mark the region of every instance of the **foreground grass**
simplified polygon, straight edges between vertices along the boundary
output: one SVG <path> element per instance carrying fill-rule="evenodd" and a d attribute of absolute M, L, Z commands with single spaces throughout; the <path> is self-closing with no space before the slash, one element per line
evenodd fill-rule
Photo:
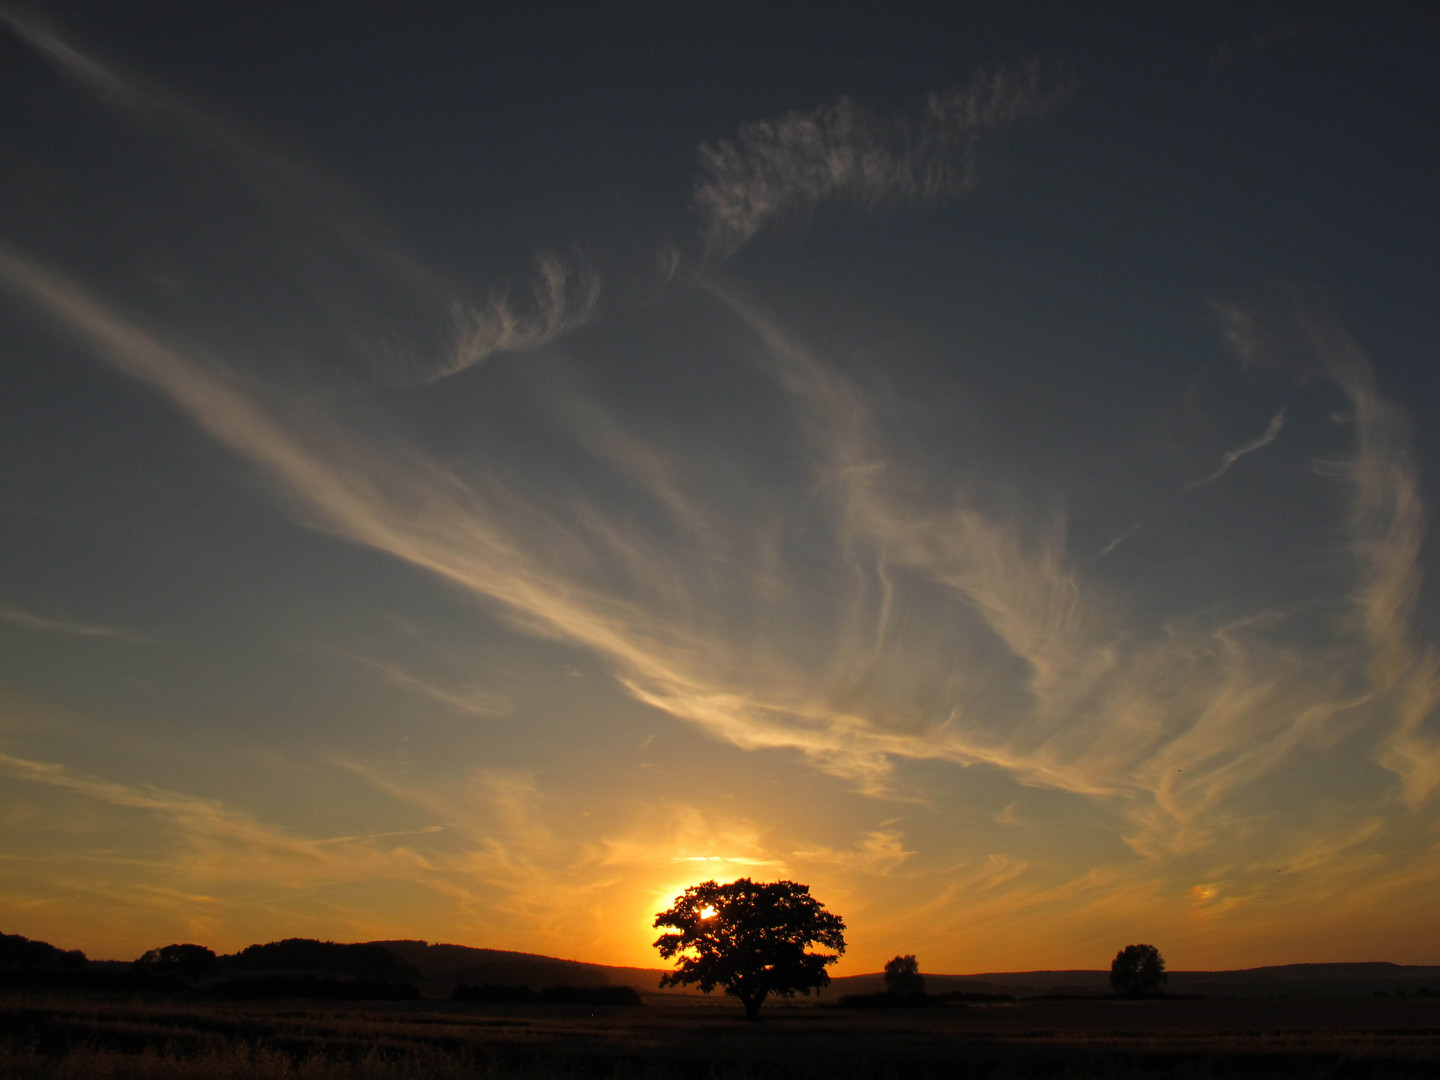
<path fill-rule="evenodd" d="M 745 1024 L 735 1009 L 664 1005 L 626 1010 L 467 1007 L 427 1003 L 412 1008 L 251 1006 L 0 999 L 0 1077 L 22 1080 L 242 1080 L 529 1080 L 533 1078 L 628 1080 L 844 1080 L 877 1077 L 912 1080 L 957 1077 L 1000 1080 L 1167 1077 L 1190 1080 L 1218 1077 L 1433 1077 L 1440 1074 L 1440 1008 L 1367 1002 L 1170 1003 L 1142 1008 L 1103 1002 L 865 1014 L 826 1008 L 776 1008 L 759 1024 Z"/>

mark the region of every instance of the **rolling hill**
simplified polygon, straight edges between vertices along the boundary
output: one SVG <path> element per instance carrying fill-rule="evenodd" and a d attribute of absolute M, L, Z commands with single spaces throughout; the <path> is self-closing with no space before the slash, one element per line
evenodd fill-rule
<path fill-rule="evenodd" d="M 478 984 L 527 985 L 535 989 L 562 984 L 578 986 L 627 985 L 645 993 L 661 992 L 658 983 L 668 969 L 617 967 L 527 953 L 416 941 L 381 941 L 369 943 L 385 946 L 420 970 L 423 981 Z M 1215 996 L 1342 996 L 1411 993 L 1424 989 L 1440 995 L 1440 966 L 1400 965 L 1386 962 L 1294 964 L 1228 971 L 1170 971 L 1167 988 L 1170 993 Z M 957 991 L 1012 994 L 1019 997 L 1047 994 L 1104 995 L 1110 992 L 1107 969 L 983 973 L 959 975 L 925 973 L 926 989 L 934 993 Z M 845 994 L 874 992 L 885 988 L 881 973 L 837 977 L 820 996 L 830 1000 Z M 670 993 L 695 993 L 693 987 L 666 991 Z"/>

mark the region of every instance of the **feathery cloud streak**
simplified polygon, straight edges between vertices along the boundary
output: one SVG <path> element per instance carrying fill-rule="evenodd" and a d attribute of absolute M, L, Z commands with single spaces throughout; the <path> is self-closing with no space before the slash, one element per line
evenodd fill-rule
<path fill-rule="evenodd" d="M 43 617 L 18 609 L 0 606 L 0 620 L 28 629 L 59 633 L 82 637 L 100 638 L 133 644 L 153 645 L 159 643 L 153 639 L 126 631 L 104 626 Z"/>
<path fill-rule="evenodd" d="M 1405 801 L 1415 807 L 1440 790 L 1440 734 L 1430 726 L 1440 698 L 1440 662 L 1433 643 L 1417 643 L 1410 619 L 1422 584 L 1419 562 L 1425 531 L 1425 513 L 1416 466 L 1409 445 L 1409 420 L 1403 409 L 1381 396 L 1369 360 L 1347 331 L 1332 318 L 1311 310 L 1293 289 L 1281 295 L 1268 313 L 1226 304 L 1215 304 L 1226 341 L 1245 365 L 1259 371 L 1277 371 L 1300 382 L 1324 379 L 1340 389 L 1349 404 L 1356 450 L 1350 461 L 1317 461 L 1317 471 L 1347 483 L 1350 499 L 1344 523 L 1357 575 L 1350 598 L 1355 617 L 1352 628 L 1363 648 L 1365 676 L 1392 718 L 1393 729 L 1376 750 L 1376 760 L 1401 778 Z"/>
<path fill-rule="evenodd" d="M 1069 564 L 1062 522 L 1041 513 L 1004 519 L 978 509 L 962 486 L 950 505 L 906 499 L 901 493 L 915 489 L 893 449 L 904 443 L 883 433 L 859 388 L 784 334 L 748 304 L 726 297 L 764 342 L 777 379 L 795 399 L 833 506 L 837 532 L 861 574 L 880 576 L 886 563 L 899 565 L 962 600 L 1007 652 L 1027 665 L 1026 700 L 1012 698 L 987 712 L 971 707 L 964 694 L 933 703 L 941 723 L 899 741 L 915 754 L 997 766 L 1030 783 L 1096 795 L 1125 795 L 1136 800 L 1137 845 L 1198 843 L 1183 827 L 1238 786 L 1254 781 L 1309 741 L 1324 738 L 1333 719 L 1356 704 L 1332 669 L 1335 658 L 1308 657 L 1266 638 L 1267 619 L 1215 626 L 1203 620 L 1175 621 L 1159 639 L 1137 639 L 1123 611 Z"/>
<path fill-rule="evenodd" d="M 377 871 L 385 853 L 373 848 L 363 867 L 357 860 L 357 851 L 373 837 L 354 837 L 314 840 L 297 837 L 213 800 L 151 786 L 127 785 L 77 771 L 58 763 L 37 761 L 0 753 L 0 772 L 13 779 L 69 791 L 111 807 L 143 811 L 163 819 L 183 840 L 191 872 L 214 880 L 237 876 L 255 875 L 298 882 L 302 880 L 353 879 Z M 391 866 L 391 874 L 413 873 L 413 860 L 401 859 L 400 865 Z"/>
<path fill-rule="evenodd" d="M 708 251 L 724 257 L 734 253 L 764 226 L 787 216 L 804 218 L 821 201 L 834 200 L 870 208 L 962 197 L 976 186 L 984 142 L 1009 128 L 1044 115 L 1072 92 L 1061 80 L 1044 72 L 1038 59 L 1016 69 L 999 66 L 975 71 L 969 83 L 931 94 L 919 116 L 882 117 L 869 108 L 846 98 L 810 113 L 794 112 L 744 125 L 735 137 L 705 144 L 700 149 L 702 175 L 692 199 Z"/>
<path fill-rule="evenodd" d="M 906 503 L 882 430 L 857 388 L 732 295 L 724 299 L 758 336 L 779 383 L 794 401 L 834 516 L 838 548 L 859 575 L 881 584 L 887 561 L 960 598 L 991 636 L 1030 670 L 1026 682 L 982 711 L 931 672 L 902 671 L 904 650 L 885 649 L 895 596 L 877 608 L 852 590 L 844 592 L 879 621 L 830 643 L 835 671 L 870 668 L 879 680 L 920 677 L 926 695 L 902 719 L 865 691 L 857 697 L 833 676 L 772 663 L 764 683 L 738 681 L 750 658 L 694 623 L 695 596 L 681 562 L 655 569 L 656 547 L 642 547 L 599 518 L 560 525 L 493 481 L 465 483 L 419 456 L 381 456 L 341 428 L 306 412 L 302 429 L 248 397 L 220 372 L 194 363 L 106 311 L 77 288 L 12 252 L 0 251 L 0 276 L 98 347 L 109 362 L 167 394 L 210 434 L 268 471 L 312 521 L 353 541 L 378 548 L 502 605 L 523 628 L 588 647 L 607 659 L 633 696 L 747 749 L 797 748 L 823 769 L 880 793 L 897 759 L 926 758 L 993 765 L 1026 782 L 1097 795 L 1130 793 L 1144 834 L 1159 830 L 1183 847 L 1185 823 L 1305 746 L 1333 737 L 1337 720 L 1365 700 L 1336 656 L 1308 656 L 1267 638 L 1273 618 L 1213 626 L 1177 623 L 1159 640 L 1135 641 L 1114 606 L 1070 568 L 1059 522 L 1022 526 L 969 507 L 963 490 L 951 507 Z M 1402 651 L 1418 538 L 1411 473 L 1393 441 L 1394 417 L 1374 398 L 1357 355 L 1334 369 L 1362 411 L 1353 521 L 1365 580 L 1359 604 L 1382 657 Z M 1417 719 L 1403 721 L 1385 760 L 1405 763 L 1416 798 L 1429 792 L 1432 765 Z M 1405 655 L 1384 661 L 1391 683 L 1416 666 Z M 1427 682 L 1416 673 L 1406 685 L 1425 702 Z"/>
<path fill-rule="evenodd" d="M 451 310 L 457 338 L 451 361 L 425 376 L 431 383 L 472 367 L 494 353 L 535 349 L 548 344 L 596 318 L 601 287 L 598 276 L 581 261 L 571 265 L 553 254 L 537 257 L 531 287 L 533 302 L 528 309 L 517 305 L 507 292 L 494 292 L 480 308 L 457 303 Z"/>
<path fill-rule="evenodd" d="M 411 691 L 458 712 L 472 716 L 493 718 L 509 715 L 513 709 L 513 703 L 504 696 L 475 685 L 444 686 L 418 676 L 396 664 L 358 656 L 352 658 L 357 662 L 381 674 L 388 683 L 401 689 Z"/>
<path fill-rule="evenodd" d="M 876 753 L 905 747 L 904 741 L 867 733 L 863 722 L 759 703 L 706 677 L 703 657 L 725 654 L 724 647 L 665 617 L 669 604 L 654 612 L 619 592 L 582 579 L 585 568 L 607 553 L 619 561 L 619 578 L 646 587 L 647 561 L 619 532 L 601 521 L 591 523 L 584 536 L 575 534 L 492 480 L 473 486 L 415 454 L 398 459 L 355 439 L 312 409 L 291 418 L 260 405 L 219 368 L 195 362 L 108 311 L 77 286 L 9 249 L 0 248 L 0 280 L 31 300 L 64 328 L 88 341 L 109 364 L 162 392 L 208 434 L 266 471 L 308 522 L 349 540 L 379 549 L 498 603 L 528 631 L 577 643 L 606 656 L 639 699 L 675 710 L 682 702 L 686 717 L 719 729 L 746 746 L 796 746 L 825 758 L 834 767 L 860 776 L 885 770 Z"/>
<path fill-rule="evenodd" d="M 550 344 L 596 317 L 601 287 L 600 278 L 582 256 L 541 253 L 534 260 L 527 298 L 508 287 L 491 288 L 479 303 L 466 299 L 476 291 L 436 273 L 382 226 L 367 201 L 336 179 L 269 146 L 258 137 L 167 90 L 120 72 L 73 45 L 38 17 L 0 5 L 1 21 L 65 76 L 135 122 L 164 131 L 176 140 L 179 155 L 217 162 L 233 183 L 224 218 L 247 222 L 244 241 L 260 234 L 270 246 L 270 262 L 231 277 L 225 288 L 242 295 L 253 288 L 253 278 L 284 277 L 296 307 L 290 336 L 308 344 L 307 366 L 317 373 L 336 356 L 351 357 L 349 380 L 404 385 L 432 383 L 471 368 L 495 353 L 528 351 Z M 244 267 L 244 244 L 236 244 L 228 257 Z M 287 353 L 295 352 L 296 339 L 282 344 Z"/>

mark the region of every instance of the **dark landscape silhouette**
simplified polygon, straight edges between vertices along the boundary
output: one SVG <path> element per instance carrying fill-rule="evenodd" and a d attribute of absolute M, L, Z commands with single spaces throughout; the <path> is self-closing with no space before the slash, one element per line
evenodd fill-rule
<path fill-rule="evenodd" d="M 899 1070 L 907 1077 L 1027 1077 L 1189 1077 L 1433 1077 L 1440 1047 L 1440 967 L 1383 963 L 1304 963 L 1227 972 L 1170 972 L 1165 996 L 1116 995 L 1107 970 L 925 974 L 916 955 L 896 955 L 885 971 L 838 977 L 806 996 L 772 1002 L 752 1025 L 725 995 L 699 995 L 691 985 L 661 987 L 662 969 L 619 968 L 526 953 L 409 941 L 340 943 L 291 937 L 220 955 L 192 942 L 157 947 L 135 960 L 88 960 L 83 953 L 9 934 L 0 939 L 0 1072 L 17 1077 L 83 1076 L 107 1080 L 157 1080 L 185 1076 L 244 1080 L 334 1080 L 359 1074 L 373 1080 L 632 1076 L 680 1080 L 722 1072 L 731 1077 L 869 1077 Z M 379 981 L 383 972 L 410 974 L 408 981 Z"/>
<path fill-rule="evenodd" d="M 458 985 L 524 986 L 536 992 L 559 984 L 577 987 L 627 986 L 652 997 L 693 996 L 690 987 L 659 985 L 669 969 L 607 965 L 509 950 L 402 939 L 335 945 L 339 951 L 357 946 L 385 950 L 415 973 L 411 978 L 431 997 L 445 997 Z M 1167 990 L 1172 996 L 1201 994 L 1219 997 L 1320 997 L 1393 996 L 1440 997 L 1440 965 L 1410 965 L 1378 962 L 1298 963 L 1225 970 L 1168 970 Z M 183 988 L 190 984 L 167 973 L 136 980 L 137 961 L 86 958 L 85 953 L 10 934 L 0 934 L 0 987 L 55 986 L 112 986 L 129 994 L 135 986 L 160 985 Z M 925 989 L 932 993 L 998 995 L 1021 999 L 1044 996 L 1107 997 L 1113 993 L 1108 968 L 946 974 L 929 972 L 923 975 Z M 846 995 L 879 993 L 889 989 L 884 972 L 831 977 L 827 986 L 814 990 L 815 1002 L 832 1002 Z M 253 978 L 260 967 L 236 968 L 229 956 L 217 955 L 221 975 Z M 334 945 L 309 939 L 288 939 L 261 947 L 303 940 L 311 945 Z M 335 974 L 336 968 L 323 966 L 310 974 Z"/>
<path fill-rule="evenodd" d="M 1153 946 L 1126 946 L 1106 969 L 956 974 L 924 973 L 915 954 L 896 955 L 881 972 L 823 979 L 825 963 L 803 965 L 767 989 L 783 998 L 766 1009 L 737 1009 L 722 995 L 698 994 L 678 970 L 612 967 L 534 954 L 410 940 L 343 943 L 296 938 L 256 944 L 223 956 L 196 942 L 158 946 L 134 960 L 89 960 L 82 952 L 15 935 L 0 935 L 0 1073 L 29 1079 L 81 1075 L 112 1080 L 196 1076 L 259 1080 L 331 1080 L 361 1072 L 372 1080 L 439 1078 L 645 1075 L 676 1080 L 723 1071 L 730 1077 L 866 1077 L 897 1069 L 919 1079 L 952 1075 L 957 1066 L 978 1078 L 1157 1076 L 1168 1077 L 1432 1076 L 1440 1054 L 1440 967 L 1374 963 L 1296 964 L 1235 971 L 1168 971 L 1163 993 L 1124 981 L 1160 954 Z M 728 897 L 768 911 L 766 926 L 806 926 L 839 946 L 842 924 L 792 883 L 747 883 Z M 708 882 L 675 901 L 700 924 L 717 921 L 725 888 Z M 736 975 L 720 958 L 709 971 L 715 988 Z M 736 1026 L 754 1029 L 754 1038 L 735 1043 Z M 656 919 L 685 923 L 673 908 Z"/>

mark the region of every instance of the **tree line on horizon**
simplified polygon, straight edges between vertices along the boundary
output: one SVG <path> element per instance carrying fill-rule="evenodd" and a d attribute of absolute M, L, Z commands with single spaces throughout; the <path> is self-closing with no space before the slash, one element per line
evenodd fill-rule
<path fill-rule="evenodd" d="M 382 943 L 340 943 L 297 938 L 252 945 L 224 957 L 201 945 L 180 942 L 148 951 L 129 966 L 129 980 L 110 961 L 93 968 L 81 950 L 65 950 L 18 935 L 0 934 L 0 987 L 21 985 L 134 990 L 198 990 L 220 997 L 330 997 L 355 1000 L 419 998 L 420 969 Z M 690 887 L 654 918 L 654 927 L 668 929 L 654 943 L 662 958 L 675 961 L 675 969 L 661 976 L 660 988 L 696 985 L 706 995 L 718 987 L 741 1002 L 747 1019 L 755 1020 L 764 1000 L 820 990 L 831 982 L 827 970 L 846 949 L 844 920 L 823 907 L 803 884 L 791 881 L 759 882 L 744 877 L 724 884 L 711 880 Z M 954 990 L 944 994 L 927 993 L 916 955 L 897 955 L 884 966 L 884 993 L 845 995 L 837 1004 L 852 1007 L 915 1007 L 972 1001 L 1015 1000 L 1013 995 Z M 533 985 L 458 984 L 451 995 L 454 1001 L 569 1002 L 577 1004 L 639 1004 L 634 988 L 553 986 L 537 992 Z M 1114 997 L 1165 997 L 1165 959 L 1153 944 L 1123 946 L 1110 963 L 1109 980 Z M 430 946 L 424 941 L 395 941 L 396 946 L 462 950 L 465 946 Z M 218 976 L 231 970 L 248 973 L 222 980 Z M 1063 992 L 1040 997 L 1090 996 Z"/>
<path fill-rule="evenodd" d="M 341 1001 L 417 1000 L 422 996 L 415 981 L 422 977 L 421 970 L 381 943 L 343 943 L 297 938 L 252 945 L 227 956 L 195 943 L 176 943 L 150 950 L 123 968 L 112 962 L 91 962 L 80 949 L 68 951 L 18 935 L 0 934 L 0 988 L 202 996 L 216 1000 L 236 1001 L 299 998 Z M 542 987 L 459 984 L 451 991 L 450 1000 L 622 1006 L 642 1004 L 638 994 L 629 986 L 572 986 L 564 984 Z"/>
<path fill-rule="evenodd" d="M 66 951 L 19 935 L 0 934 L 0 985 L 38 985 L 166 991 L 196 991 L 223 998 L 313 997 L 352 1000 L 419 999 L 420 970 L 381 943 L 341 943 L 296 937 L 251 946 L 223 956 L 198 943 L 175 943 L 148 951 L 130 965 L 129 979 L 112 969 L 93 969 L 81 950 Z M 718 987 L 741 1002 L 747 1019 L 754 1020 L 767 997 L 789 997 L 825 987 L 830 981 L 827 970 L 845 950 L 845 922 L 814 899 L 805 885 L 790 881 L 764 883 L 743 878 L 724 884 L 711 880 L 691 887 L 655 918 L 654 926 L 671 929 L 654 943 L 663 958 L 676 960 L 676 969 L 662 977 L 659 987 L 697 985 L 706 995 Z M 1009 996 L 954 992 L 943 995 L 927 994 L 916 956 L 899 954 L 884 966 L 885 993 L 846 996 L 838 1004 L 854 1007 L 912 1007 Z M 538 993 L 529 986 L 461 985 L 451 995 L 457 1001 L 566 1001 L 579 1004 L 639 1004 L 633 988 L 609 1001 L 606 994 L 620 988 L 552 987 Z M 1152 944 L 1130 944 L 1119 951 L 1111 964 L 1110 983 L 1117 997 L 1161 996 L 1166 978 L 1164 959 Z M 220 979 L 223 972 L 247 973 Z M 810 952 L 811 945 L 832 951 Z"/>
<path fill-rule="evenodd" d="M 176 943 L 147 951 L 124 969 L 108 962 L 91 963 L 81 950 L 66 950 L 18 935 L 0 934 L 0 986 L 171 994 L 203 993 L 216 998 L 255 999 L 302 997 L 348 1000 L 400 1000 L 420 998 L 414 982 L 420 971 L 382 945 L 338 943 L 296 938 L 250 946 L 227 956 L 195 943 Z M 239 971 L 245 974 L 221 978 L 222 974 Z"/>

